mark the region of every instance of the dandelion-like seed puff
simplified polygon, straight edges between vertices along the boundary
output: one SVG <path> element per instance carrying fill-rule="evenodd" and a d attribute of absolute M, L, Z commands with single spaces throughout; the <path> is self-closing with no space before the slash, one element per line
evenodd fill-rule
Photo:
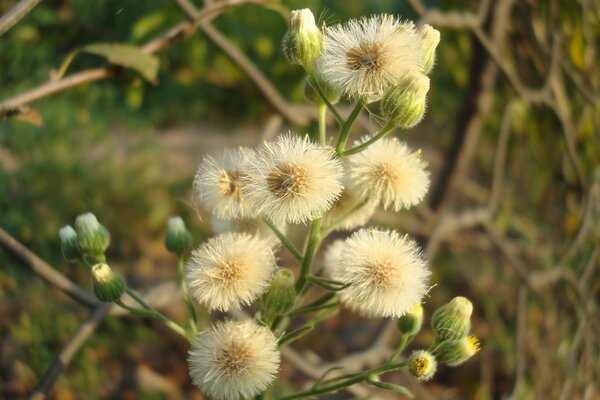
<path fill-rule="evenodd" d="M 402 22 L 394 16 L 383 14 L 353 20 L 326 28 L 324 32 L 324 52 L 318 60 L 320 71 L 326 80 L 333 85 L 343 89 L 348 96 L 354 98 L 369 98 L 373 101 L 379 98 L 392 86 L 396 85 L 401 77 L 410 69 L 423 70 L 423 41 L 416 30 L 412 22 Z"/>
<path fill-rule="evenodd" d="M 244 305 L 248 305 L 265 291 L 276 267 L 274 256 L 269 243 L 250 234 L 238 233 L 227 233 L 213 237 L 193 251 L 186 264 L 185 271 L 185 282 L 191 295 L 199 302 L 211 310 L 227 311 L 231 308 L 239 309 Z"/>
<path fill-rule="evenodd" d="M 219 217 L 224 219 L 241 218 L 250 216 L 251 208 L 242 193 L 242 187 L 245 167 L 253 153 L 250 149 L 241 147 L 237 149 L 226 149 L 217 157 L 207 156 L 200 164 L 194 180 L 194 190 L 199 201 L 207 210 Z"/>
<path fill-rule="evenodd" d="M 338 259 L 338 266 L 332 270 L 334 279 L 350 285 L 340 292 L 341 301 L 345 306 L 366 316 L 393 317 L 399 317 L 411 310 L 414 304 L 420 303 L 428 288 L 428 280 L 430 272 L 416 243 L 405 236 L 400 236 L 397 232 L 372 229 L 361 229 L 348 238 L 342 248 L 342 254 L 334 258 Z"/>
<path fill-rule="evenodd" d="M 232 321 L 221 322 L 198 334 L 192 343 L 188 358 L 192 380 L 206 395 L 218 400 L 235 400 L 250 399 L 266 390 L 274 380 L 279 369 L 280 359 L 276 338 L 269 329 L 260 326 L 249 320 L 240 322 Z"/>
<path fill-rule="evenodd" d="M 348 157 L 348 168 L 347 172 L 354 189 L 359 191 L 363 197 L 368 197 L 378 202 L 386 209 L 391 209 L 398 211 L 403 208 L 408 208 L 419 203 L 425 196 L 429 187 L 429 174 L 426 168 L 426 163 L 422 160 L 420 151 L 414 152 L 395 138 L 385 138 L 376 142 L 360 153 Z M 368 136 L 361 140 L 366 142 Z"/>
<path fill-rule="evenodd" d="M 334 156 L 334 148 L 313 143 L 307 138 L 301 138 L 290 133 L 277 138 L 275 141 L 266 143 L 257 150 L 254 158 L 248 170 L 249 177 L 244 192 L 245 196 L 273 221 L 284 221 L 292 223 L 300 223 L 320 215 L 329 209 L 339 195 L 343 188 L 341 181 L 343 174 L 341 163 Z"/>

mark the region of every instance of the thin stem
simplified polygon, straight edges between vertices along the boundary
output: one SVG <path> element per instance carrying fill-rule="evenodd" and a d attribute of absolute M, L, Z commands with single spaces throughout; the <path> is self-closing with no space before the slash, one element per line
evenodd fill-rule
<path fill-rule="evenodd" d="M 355 213 L 362 209 L 367 203 L 368 205 L 369 199 L 367 198 L 358 203 L 358 204 L 345 214 L 326 227 L 321 230 L 321 237 L 325 237 L 329 235 L 332 231 L 352 217 Z"/>
<path fill-rule="evenodd" d="M 341 156 L 344 152 L 344 149 L 349 136 L 350 130 L 356 119 L 362 110 L 363 109 L 363 105 L 362 101 L 358 101 L 348 118 L 343 124 L 341 129 L 340 134 L 336 148 L 337 154 Z"/>
<path fill-rule="evenodd" d="M 319 138 L 320 144 L 325 145 L 326 143 L 326 116 L 327 108 L 325 104 L 319 104 L 318 107 L 319 134 Z"/>
<path fill-rule="evenodd" d="M 133 299 L 145 309 L 143 310 L 134 309 L 128 306 L 123 307 L 125 304 L 119 301 L 119 305 L 133 313 L 138 312 L 143 312 L 147 313 L 147 316 L 153 317 L 157 319 L 174 331 L 182 336 L 187 339 L 187 336 L 184 328 L 147 304 L 132 291 L 128 288 L 125 288 L 125 292 Z"/>
<path fill-rule="evenodd" d="M 371 139 L 357 146 L 345 151 L 337 152 L 342 157 L 358 153 L 364 150 L 372 144 L 385 136 L 389 133 L 394 129 L 394 124 L 387 124 Z"/>
<path fill-rule="evenodd" d="M 197 331 L 197 318 L 194 306 L 184 281 L 184 259 L 183 255 L 177 255 L 178 276 L 178 280 L 182 295 L 187 307 L 190 328 L 193 335 L 195 335 Z"/>
<path fill-rule="evenodd" d="M 269 218 L 262 216 L 263 222 L 270 228 L 280 241 L 290 252 L 298 261 L 302 261 L 303 257 L 301 253 L 292 242 L 288 239 L 286 235 L 281 232 Z"/>
<path fill-rule="evenodd" d="M 327 98 L 320 86 L 316 80 L 317 79 L 311 78 L 313 79 L 309 79 L 309 82 L 317 92 L 323 101 L 327 108 L 331 111 L 335 118 L 337 122 L 341 125 L 343 125 L 344 121 L 340 114 L 339 113 Z"/>
<path fill-rule="evenodd" d="M 388 359 L 386 363 L 387 364 L 392 364 L 396 358 L 400 355 L 414 336 L 415 335 L 406 334 L 402 334 L 400 340 L 400 342 L 392 354 Z"/>
<path fill-rule="evenodd" d="M 308 277 L 312 264 L 313 259 L 321 239 L 320 234 L 321 218 L 318 218 L 313 221 L 311 228 L 304 255 L 302 259 L 301 267 L 301 271 L 296 284 L 296 289 L 298 294 L 303 293 L 308 282 Z"/>

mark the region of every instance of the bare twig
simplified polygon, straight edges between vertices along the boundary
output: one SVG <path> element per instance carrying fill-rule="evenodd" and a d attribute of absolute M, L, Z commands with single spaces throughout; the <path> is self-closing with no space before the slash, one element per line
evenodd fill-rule
<path fill-rule="evenodd" d="M 28 266 L 45 281 L 58 288 L 76 301 L 90 308 L 97 307 L 100 303 L 97 299 L 56 270 L 16 240 L 0 227 L 0 245 Z"/>
<path fill-rule="evenodd" d="M 94 333 L 98 325 L 111 308 L 111 304 L 102 304 L 93 309 L 90 315 L 77 329 L 65 345 L 52 363 L 49 369 L 45 372 L 37 386 L 32 392 L 30 398 L 32 400 L 39 400 L 44 399 L 56 380 L 60 374 L 70 363 L 76 353 L 90 336 Z"/>
<path fill-rule="evenodd" d="M 1 17 L 0 18 L 0 38 L 24 17 L 36 6 L 40 3 L 41 0 L 21 0 L 10 10 Z"/>

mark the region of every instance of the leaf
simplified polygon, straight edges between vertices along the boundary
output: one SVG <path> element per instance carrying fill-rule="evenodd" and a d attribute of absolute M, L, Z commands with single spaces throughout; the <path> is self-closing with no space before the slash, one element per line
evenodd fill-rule
<path fill-rule="evenodd" d="M 132 69 L 139 73 L 146 79 L 151 82 L 155 82 L 157 76 L 159 64 L 158 58 L 151 54 L 142 52 L 140 48 L 133 45 L 121 44 L 98 43 L 85 46 L 82 51 L 107 58 L 110 63 Z"/>
<path fill-rule="evenodd" d="M 384 382 L 379 381 L 377 377 L 370 377 L 367 381 L 370 385 L 390 391 L 397 393 L 403 394 L 410 398 L 414 398 L 414 396 L 410 390 L 403 386 L 395 384 Z"/>

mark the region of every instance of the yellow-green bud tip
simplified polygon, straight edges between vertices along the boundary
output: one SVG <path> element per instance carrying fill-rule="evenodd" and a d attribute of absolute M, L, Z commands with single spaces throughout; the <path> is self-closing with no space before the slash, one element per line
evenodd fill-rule
<path fill-rule="evenodd" d="M 165 246 L 169 251 L 178 255 L 181 255 L 189 249 L 192 245 L 192 239 L 190 234 L 186 228 L 183 219 L 179 217 L 171 217 L 167 223 L 167 232 L 165 238 Z"/>
<path fill-rule="evenodd" d="M 431 321 L 432 328 L 439 340 L 457 340 L 466 336 L 470 330 L 470 319 L 473 309 L 472 303 L 464 297 L 458 296 L 453 299 L 448 303 L 436 310 L 433 315 Z"/>
<path fill-rule="evenodd" d="M 423 316 L 423 307 L 419 304 L 415 304 L 410 311 L 398 319 L 397 324 L 398 328 L 403 334 L 410 335 L 414 335 L 419 332 L 422 326 Z"/>
<path fill-rule="evenodd" d="M 289 29 L 284 36 L 282 43 L 284 52 L 290 63 L 303 65 L 305 69 L 310 70 L 312 64 L 320 55 L 323 49 L 323 40 L 321 31 L 316 25 L 314 17 L 312 13 L 309 9 L 302 9 L 300 10 L 292 10 L 290 14 L 290 25 Z"/>
<path fill-rule="evenodd" d="M 420 381 L 427 381 L 431 379 L 434 375 L 436 371 L 437 367 L 437 363 L 436 359 L 432 354 L 427 351 L 423 350 L 418 350 L 413 352 L 408 361 L 408 368 L 411 374 L 416 377 Z"/>
<path fill-rule="evenodd" d="M 109 265 L 101 263 L 93 266 L 91 270 L 92 274 L 94 293 L 99 300 L 103 302 L 112 302 L 120 299 L 124 291 L 125 285 L 123 278 L 113 272 Z"/>
<path fill-rule="evenodd" d="M 428 75 L 434 67 L 436 55 L 435 51 L 440 41 L 440 32 L 429 25 L 425 24 L 419 29 L 418 33 L 422 40 L 423 44 L 423 72 Z"/>
<path fill-rule="evenodd" d="M 398 85 L 389 90 L 385 95 L 382 101 L 381 107 L 383 115 L 389 124 L 405 129 L 410 128 L 418 124 L 422 119 L 424 115 L 426 107 L 426 96 L 430 86 L 430 82 L 427 76 L 416 70 L 409 70 L 402 78 Z"/>
<path fill-rule="evenodd" d="M 475 355 L 480 349 L 480 341 L 474 336 L 469 336 L 458 340 L 443 342 L 437 350 L 438 359 L 448 365 L 454 367 L 463 363 Z"/>

